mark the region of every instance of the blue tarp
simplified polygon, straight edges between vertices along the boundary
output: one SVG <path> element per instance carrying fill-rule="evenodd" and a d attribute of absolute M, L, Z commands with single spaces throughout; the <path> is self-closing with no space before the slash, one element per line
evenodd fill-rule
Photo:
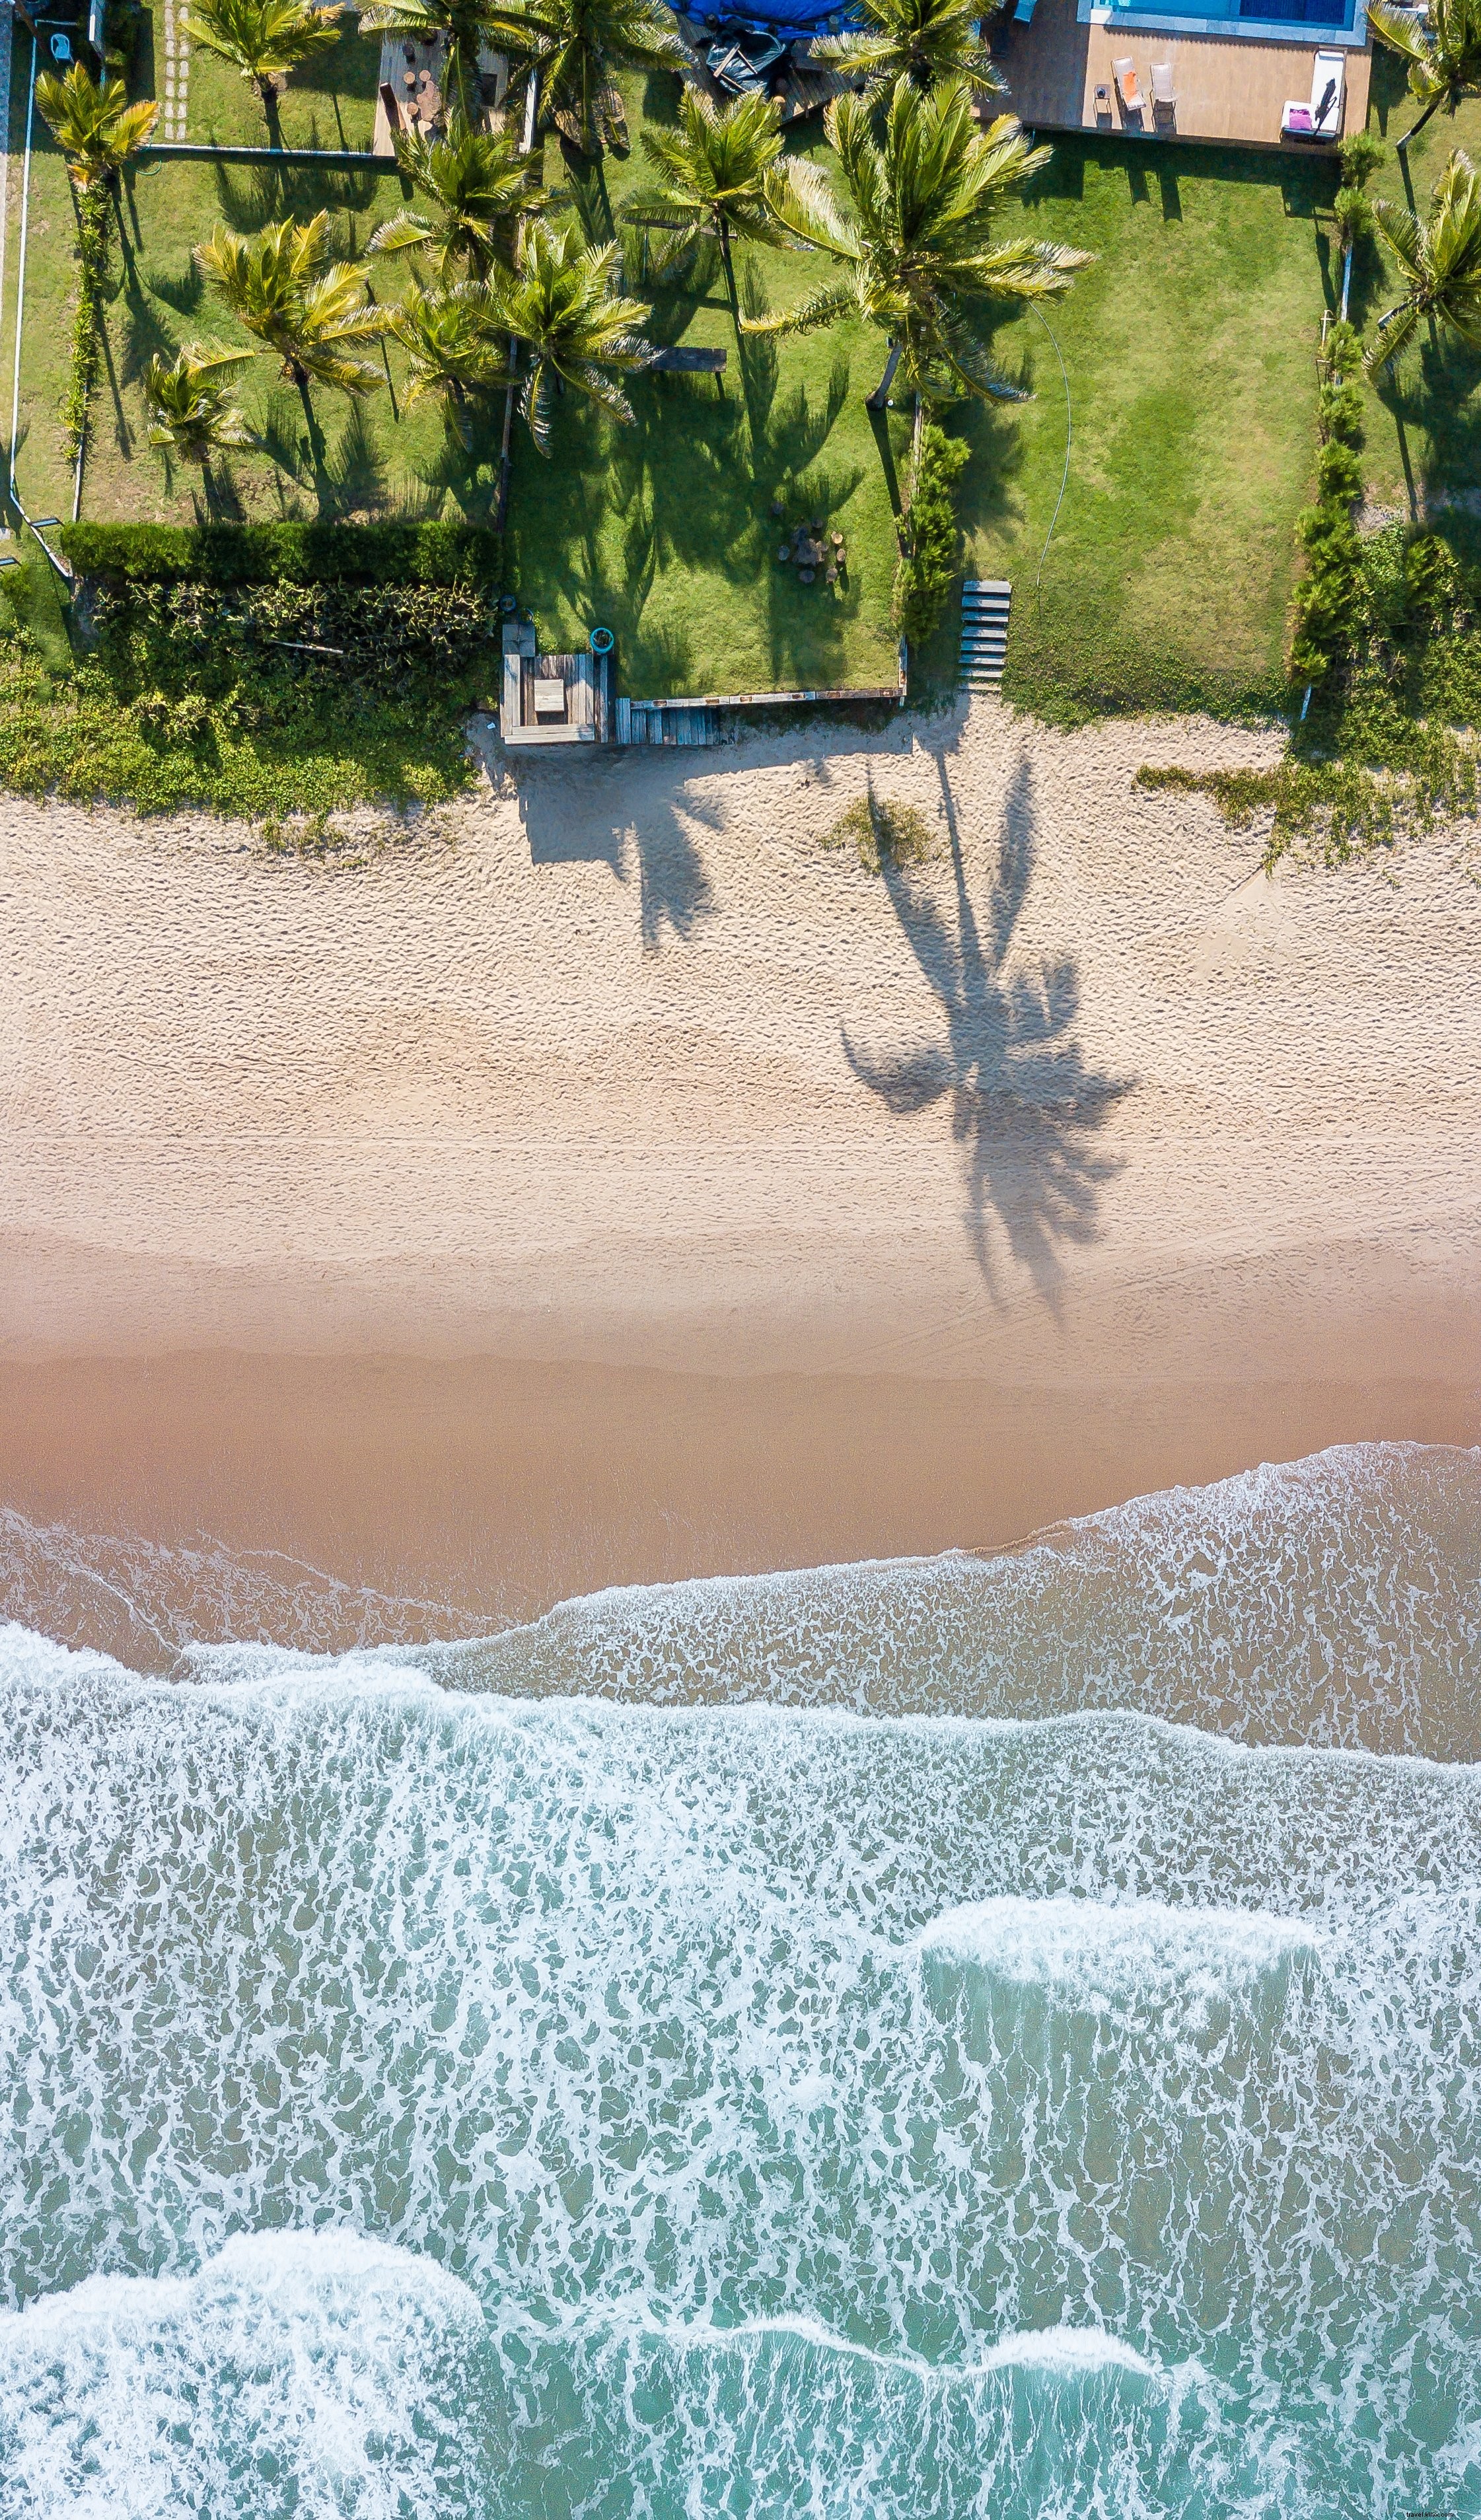
<path fill-rule="evenodd" d="M 696 8 L 692 14 L 702 23 L 727 32 L 756 31 L 772 35 L 783 41 L 801 40 L 834 28 L 840 30 L 856 22 L 852 11 L 837 0 L 740 0 L 740 5 Z"/>

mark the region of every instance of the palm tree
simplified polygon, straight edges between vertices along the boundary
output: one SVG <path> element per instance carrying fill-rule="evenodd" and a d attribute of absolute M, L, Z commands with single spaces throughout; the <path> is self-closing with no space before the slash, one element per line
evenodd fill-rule
<path fill-rule="evenodd" d="M 418 290 L 388 312 L 387 330 L 407 353 L 409 376 L 405 397 L 408 407 L 428 396 L 443 403 L 446 420 L 466 446 L 471 441 L 467 416 L 473 396 L 511 384 L 512 380 L 504 344 L 502 316 L 497 322 L 485 290 L 475 281 L 433 292 Z"/>
<path fill-rule="evenodd" d="M 150 421 L 149 443 L 205 467 L 216 451 L 256 445 L 257 439 L 219 380 L 240 366 L 250 363 L 257 353 L 245 349 L 222 349 L 194 343 L 182 348 L 169 365 L 157 355 L 151 359 L 143 378 L 144 400 Z"/>
<path fill-rule="evenodd" d="M 1377 224 L 1406 287 L 1401 300 L 1380 319 L 1379 333 L 1366 359 L 1370 375 L 1400 358 L 1422 321 L 1432 320 L 1449 329 L 1471 347 L 1481 346 L 1481 178 L 1466 154 L 1454 151 L 1434 189 L 1429 218 L 1422 223 L 1409 211 L 1380 201 L 1374 205 Z"/>
<path fill-rule="evenodd" d="M 1388 0 L 1369 0 L 1369 22 L 1375 36 L 1409 63 L 1409 89 L 1423 110 L 1396 145 L 1401 153 L 1442 105 L 1453 114 L 1464 97 L 1481 89 L 1481 0 L 1432 0 L 1424 18 Z"/>
<path fill-rule="evenodd" d="M 532 63 L 538 72 L 542 128 L 552 125 L 586 158 L 596 158 L 606 146 L 626 147 L 626 121 L 614 75 L 621 68 L 668 69 L 681 74 L 695 64 L 672 11 L 660 0 L 489 0 L 487 22 L 492 36 L 514 60 Z"/>
<path fill-rule="evenodd" d="M 35 80 L 35 102 L 67 158 L 68 175 L 80 191 L 97 182 L 112 187 L 122 166 L 147 140 L 159 111 L 157 103 L 149 99 L 129 106 L 121 79 L 100 89 L 79 61 L 61 78 L 45 72 Z"/>
<path fill-rule="evenodd" d="M 651 349 L 639 329 L 646 310 L 642 303 L 614 292 L 617 245 L 583 247 L 576 235 L 538 219 L 525 228 L 518 270 L 493 272 L 486 292 L 492 328 L 528 347 L 531 362 L 520 385 L 520 408 L 538 452 L 549 454 L 549 391 L 565 382 L 619 421 L 632 421 L 632 409 L 611 372 L 633 372 L 648 365 Z"/>
<path fill-rule="evenodd" d="M 196 249 L 200 264 L 243 326 L 282 359 L 284 373 L 303 391 L 311 379 L 355 395 L 371 392 L 383 381 L 381 368 L 352 354 L 347 344 L 379 338 L 386 328 L 386 311 L 368 302 L 364 264 L 329 262 L 327 211 L 302 226 L 288 219 L 247 238 L 219 225 L 206 245 Z"/>
<path fill-rule="evenodd" d="M 697 87 L 686 87 L 680 98 L 677 125 L 643 130 L 642 150 L 657 171 L 658 183 L 628 197 L 622 213 L 641 227 L 660 227 L 673 232 L 666 259 L 678 258 L 706 234 L 718 239 L 734 313 L 739 316 L 730 243 L 735 235 L 756 243 L 789 244 L 769 198 L 768 185 L 785 180 L 780 104 L 753 92 L 718 109 Z"/>
<path fill-rule="evenodd" d="M 332 49 L 339 39 L 342 0 L 325 0 L 321 7 L 308 0 L 196 0 L 196 7 L 181 20 L 187 36 L 256 85 L 272 136 L 276 139 L 276 93 L 273 82 L 299 64 Z"/>
<path fill-rule="evenodd" d="M 1043 240 L 1020 238 L 994 245 L 991 222 L 1005 200 L 1049 158 L 1048 150 L 1032 148 L 1016 119 L 1001 116 L 984 133 L 978 129 L 968 89 L 962 83 L 923 93 L 903 75 L 889 93 L 882 137 L 875 139 L 871 101 L 857 94 L 834 100 L 824 117 L 849 198 L 841 202 L 821 171 L 806 160 L 792 161 L 790 188 L 772 188 L 772 203 L 782 224 L 842 264 L 843 276 L 785 313 L 742 319 L 742 331 L 794 335 L 861 315 L 884 332 L 889 345 L 885 369 L 870 404 L 880 408 L 902 361 L 908 382 L 927 397 L 965 393 L 1021 398 L 1021 390 L 997 368 L 973 319 L 981 305 L 1057 296 L 1093 255 Z"/>
<path fill-rule="evenodd" d="M 865 74 L 870 94 L 878 97 L 904 75 L 920 89 L 963 82 L 978 95 L 1003 92 L 1005 83 L 980 38 L 985 15 L 979 0 L 857 0 L 865 24 L 861 29 L 813 39 L 812 56 L 847 75 Z"/>
<path fill-rule="evenodd" d="M 433 139 L 420 132 L 396 134 L 394 145 L 399 169 L 429 202 L 429 210 L 404 208 L 377 229 L 368 248 L 373 255 L 426 251 L 440 282 L 450 284 L 460 263 L 474 279 L 483 280 L 496 260 L 510 262 L 517 218 L 545 208 L 550 197 L 538 187 L 539 155 L 525 155 L 511 136 L 473 129 L 456 110 L 450 116 L 445 137 Z"/>

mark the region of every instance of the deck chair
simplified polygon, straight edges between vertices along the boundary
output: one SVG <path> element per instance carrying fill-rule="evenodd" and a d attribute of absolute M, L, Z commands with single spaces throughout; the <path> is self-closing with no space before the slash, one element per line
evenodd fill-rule
<path fill-rule="evenodd" d="M 1144 115 L 1145 111 L 1144 102 L 1138 81 L 1134 62 L 1129 56 L 1112 64 L 1113 74 L 1124 112 L 1129 114 Z"/>
<path fill-rule="evenodd" d="M 1334 140 L 1340 136 L 1343 118 L 1345 68 L 1343 53 L 1335 50 L 1320 50 L 1315 56 L 1312 88 L 1312 136 L 1319 140 Z"/>
<path fill-rule="evenodd" d="M 1177 100 L 1172 64 L 1152 65 L 1150 74 L 1154 121 L 1171 123 L 1175 120 Z"/>

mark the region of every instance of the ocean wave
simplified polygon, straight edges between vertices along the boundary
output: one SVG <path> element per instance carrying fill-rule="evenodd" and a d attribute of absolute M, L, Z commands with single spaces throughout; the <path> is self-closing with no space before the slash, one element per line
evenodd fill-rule
<path fill-rule="evenodd" d="M 1201 1489 L 1177 1488 L 1064 1525 L 1019 1550 L 985 1559 L 965 1554 L 612 1591 L 561 1604 L 537 1622 L 491 1639 L 419 1651 L 417 1658 L 446 1686 L 520 1695 L 597 1694 L 636 1703 L 836 1703 L 878 1714 L 946 1710 L 975 1717 L 1129 1709 L 1257 1743 L 1301 1742 L 1469 1760 L 1481 1749 L 1481 1451 L 1372 1443 L 1250 1471 Z"/>
<path fill-rule="evenodd" d="M 194 2275 L 162 2278 L 99 2276 L 0 2318 L 0 2513 L 4 2520 L 165 2520 L 190 2512 L 295 2512 L 304 2520 L 396 2520 L 404 2513 L 483 2513 L 485 2465 L 477 2418 L 487 2333 L 477 2303 L 464 2285 L 426 2259 L 344 2232 L 239 2235 Z"/>
<path fill-rule="evenodd" d="M 296 1659 L 345 1646 L 422 1670 L 449 1688 L 526 1697 L 598 1695 L 637 1704 L 835 1704 L 870 1713 L 951 1712 L 979 1717 L 1129 1709 L 1254 1743 L 1307 1743 L 1467 1761 L 1481 1748 L 1475 1674 L 1481 1665 L 1481 1452 L 1405 1444 L 1365 1444 L 1250 1471 L 1200 1489 L 1175 1488 L 1058 1527 L 1017 1550 L 985 1558 L 964 1553 L 608 1591 L 559 1604 L 532 1624 L 471 1638 L 455 1606 L 378 1594 L 272 1553 L 235 1554 L 212 1542 L 185 1550 L 40 1525 L 0 1509 L 0 1612 L 62 1641 L 85 1635 L 135 1667 L 217 1679 L 265 1669 L 274 1647 Z"/>

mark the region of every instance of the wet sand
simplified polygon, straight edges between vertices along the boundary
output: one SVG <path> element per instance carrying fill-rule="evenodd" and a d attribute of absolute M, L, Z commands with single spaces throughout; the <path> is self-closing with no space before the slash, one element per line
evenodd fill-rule
<path fill-rule="evenodd" d="M 8 803 L 0 832 L 10 1008 L 0 1034 L 0 1500 L 33 1522 L 152 1539 L 195 1553 L 148 1582 L 232 1621 L 300 1615 L 302 1597 L 240 1553 L 278 1550 L 314 1567 L 325 1642 L 376 1627 L 506 1619 L 584 1586 L 959 1546 L 989 1548 L 1132 1494 L 1369 1436 L 1470 1442 L 1481 1433 L 1481 902 L 1460 833 L 1440 833 L 1366 865 L 1259 872 L 1260 833 L 1231 833 L 1203 798 L 1135 788 L 1141 761 L 1258 762 L 1276 739 L 1189 721 L 1054 736 L 981 703 L 968 716 L 752 741 L 721 752 L 537 765 L 414 836 L 327 863 L 270 855 L 245 831 Z M 930 863 L 873 875 L 828 834 L 868 784 L 926 818 Z M 41 1563 L 28 1541 L 7 1598 L 23 1607 Z M 393 1598 L 351 1603 L 324 1578 Z"/>
<path fill-rule="evenodd" d="M 46 1537 L 0 1526 L 0 1587 L 14 1615 L 138 1662 L 158 1662 L 185 1636 L 310 1640 L 322 1647 L 467 1633 L 527 1617 L 556 1599 L 602 1586 L 1010 1544 L 1048 1524 L 1147 1492 L 1381 1434 L 1456 1444 L 1481 1440 L 1481 1395 L 1459 1376 L 1151 1385 L 1085 1394 L 875 1376 L 679 1376 L 639 1369 L 430 1359 L 280 1359 L 202 1355 L 0 1366 L 0 1448 L 7 1503 Z M 136 1545 L 99 1549 L 98 1535 L 130 1535 Z"/>

